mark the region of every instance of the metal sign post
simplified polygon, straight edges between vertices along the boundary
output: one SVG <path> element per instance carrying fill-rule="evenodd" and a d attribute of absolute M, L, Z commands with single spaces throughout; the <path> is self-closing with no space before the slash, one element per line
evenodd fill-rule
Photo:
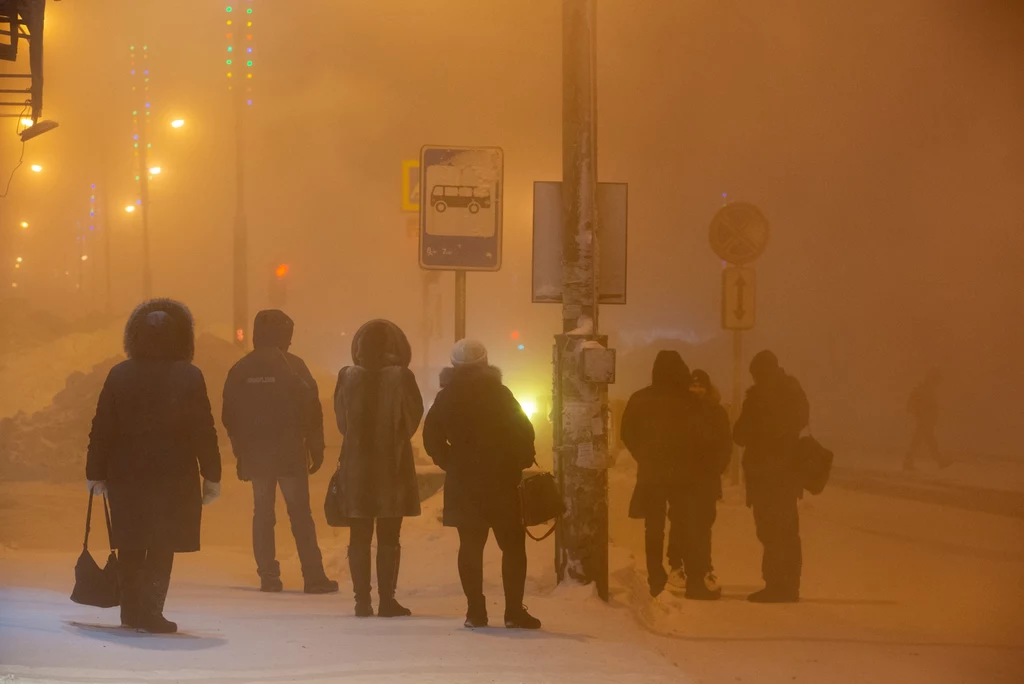
<path fill-rule="evenodd" d="M 751 267 L 743 267 L 758 258 L 766 248 L 770 233 L 769 224 L 761 212 L 752 204 L 739 202 L 724 205 L 712 219 L 709 236 L 712 249 L 723 260 L 733 265 L 723 270 L 722 291 L 722 328 L 733 331 L 733 357 L 732 402 L 730 409 L 730 418 L 732 425 L 738 420 L 742 402 L 743 357 L 742 350 L 742 330 L 753 329 L 756 319 L 756 271 Z M 740 464 L 739 451 L 735 446 L 730 467 L 730 480 L 733 485 L 740 483 Z"/>

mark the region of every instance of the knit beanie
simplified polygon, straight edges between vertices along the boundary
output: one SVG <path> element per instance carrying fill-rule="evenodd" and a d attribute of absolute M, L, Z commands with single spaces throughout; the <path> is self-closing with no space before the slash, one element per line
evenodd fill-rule
<path fill-rule="evenodd" d="M 479 365 L 486 366 L 488 363 L 487 351 L 484 345 L 480 342 L 475 340 L 464 339 L 459 341 L 453 346 L 450 357 L 453 366 Z"/>

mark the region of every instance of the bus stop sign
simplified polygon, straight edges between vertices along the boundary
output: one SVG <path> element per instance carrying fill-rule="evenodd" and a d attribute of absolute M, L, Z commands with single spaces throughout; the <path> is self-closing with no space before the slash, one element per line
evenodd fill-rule
<path fill-rule="evenodd" d="M 723 260 L 731 264 L 740 266 L 753 262 L 765 251 L 770 233 L 769 225 L 765 217 L 756 206 L 745 202 L 734 202 L 725 205 L 714 216 L 711 223 L 709 236 L 712 249 Z"/>
<path fill-rule="evenodd" d="M 420 158 L 420 267 L 429 270 L 459 270 L 498 271 L 501 265 L 502 228 L 503 151 L 496 147 L 459 147 L 423 146 Z"/>

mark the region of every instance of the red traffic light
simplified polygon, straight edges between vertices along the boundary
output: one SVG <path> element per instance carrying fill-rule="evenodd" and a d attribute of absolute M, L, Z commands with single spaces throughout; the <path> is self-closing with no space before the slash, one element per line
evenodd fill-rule
<path fill-rule="evenodd" d="M 275 274 L 279 279 L 284 278 L 288 274 L 289 270 L 289 264 L 280 264 L 275 270 Z"/>

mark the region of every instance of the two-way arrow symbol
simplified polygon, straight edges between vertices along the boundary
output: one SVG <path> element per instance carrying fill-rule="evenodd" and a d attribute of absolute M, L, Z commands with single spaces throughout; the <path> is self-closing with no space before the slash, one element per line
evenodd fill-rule
<path fill-rule="evenodd" d="M 744 294 L 747 284 L 742 275 L 740 275 L 736 281 L 737 297 L 737 306 L 734 312 L 737 320 L 743 320 L 746 312 L 744 305 Z"/>

